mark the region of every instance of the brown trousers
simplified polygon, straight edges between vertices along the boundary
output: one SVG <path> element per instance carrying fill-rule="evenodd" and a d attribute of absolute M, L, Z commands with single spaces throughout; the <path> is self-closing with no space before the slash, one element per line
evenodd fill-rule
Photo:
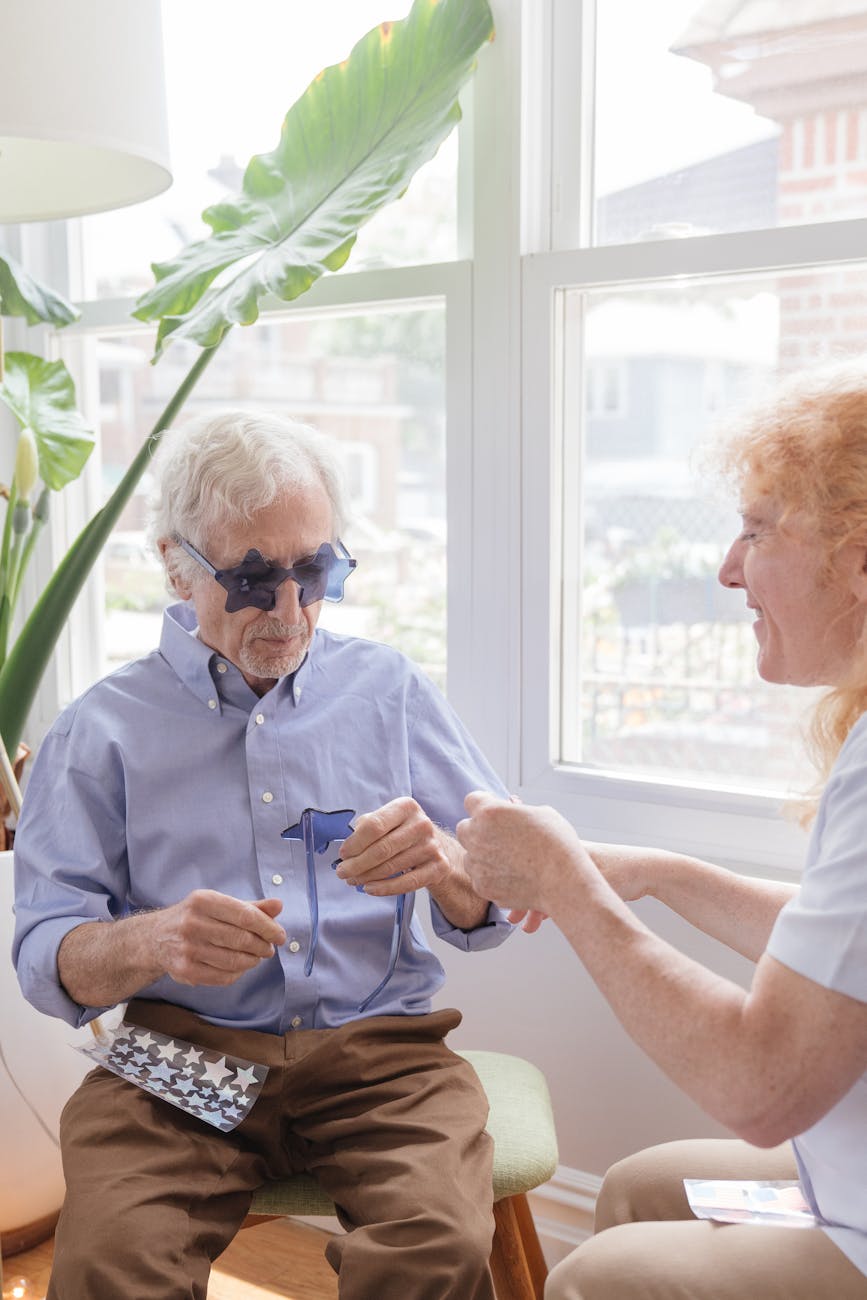
<path fill-rule="evenodd" d="M 799 1229 L 749 1224 L 720 1224 L 697 1220 L 689 1209 L 682 1178 L 793 1180 L 798 1174 L 789 1144 L 766 1151 L 735 1140 L 691 1140 L 657 1146 L 614 1165 L 605 1178 L 597 1203 L 595 1235 L 559 1264 L 549 1275 L 544 1300 L 867 1300 L 867 1279 L 819 1228 Z"/>
<path fill-rule="evenodd" d="M 460 1022 L 459 1012 L 446 1010 L 422 1016 L 373 1017 L 328 1030 L 293 1031 L 284 1036 L 219 1028 L 175 1006 L 136 1000 L 127 1009 L 128 1021 L 270 1066 L 261 1094 L 237 1130 L 224 1134 L 99 1067 L 88 1075 L 63 1112 L 60 1129 L 67 1193 L 58 1227 L 48 1300 L 205 1300 L 211 1263 L 235 1236 L 248 1210 L 253 1190 L 265 1181 L 309 1170 L 333 1199 L 348 1235 L 331 1237 L 325 1254 L 338 1275 L 340 1300 L 494 1300 L 489 1261 L 492 1237 L 492 1144 L 484 1129 L 489 1106 L 472 1067 L 444 1045 L 443 1037 Z"/>

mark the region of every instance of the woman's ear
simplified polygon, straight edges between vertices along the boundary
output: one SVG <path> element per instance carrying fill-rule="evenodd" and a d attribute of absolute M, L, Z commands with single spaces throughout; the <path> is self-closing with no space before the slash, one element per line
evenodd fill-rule
<path fill-rule="evenodd" d="M 167 538 L 160 538 L 157 544 L 166 574 L 167 583 L 172 591 L 182 600 L 190 600 L 192 593 L 191 585 L 180 577 L 176 560 L 178 549 L 177 545 Z"/>

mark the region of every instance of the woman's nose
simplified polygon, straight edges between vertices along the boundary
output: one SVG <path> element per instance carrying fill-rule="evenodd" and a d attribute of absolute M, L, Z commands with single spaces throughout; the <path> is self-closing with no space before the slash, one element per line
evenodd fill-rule
<path fill-rule="evenodd" d="M 735 540 L 729 548 L 718 571 L 718 580 L 723 586 L 735 588 L 744 586 L 739 543 Z"/>

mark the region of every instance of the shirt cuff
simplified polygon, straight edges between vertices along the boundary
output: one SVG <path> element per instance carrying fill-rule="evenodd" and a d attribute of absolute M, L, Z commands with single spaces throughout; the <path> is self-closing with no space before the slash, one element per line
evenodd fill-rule
<path fill-rule="evenodd" d="M 497 947 L 507 938 L 514 928 L 507 920 L 504 912 L 494 904 L 489 904 L 487 913 L 479 925 L 470 930 L 464 930 L 453 925 L 444 915 L 433 897 L 429 897 L 432 927 L 437 937 L 463 951 L 480 951 Z"/>
<path fill-rule="evenodd" d="M 84 1007 L 69 996 L 61 984 L 57 967 L 57 954 L 61 943 L 68 933 L 82 924 L 94 921 L 92 917 L 71 918 L 65 917 L 43 921 L 30 932 L 21 943 L 16 966 L 19 983 L 24 997 L 40 1012 L 60 1019 L 75 1028 L 80 1028 L 110 1009 L 109 1007 Z"/>

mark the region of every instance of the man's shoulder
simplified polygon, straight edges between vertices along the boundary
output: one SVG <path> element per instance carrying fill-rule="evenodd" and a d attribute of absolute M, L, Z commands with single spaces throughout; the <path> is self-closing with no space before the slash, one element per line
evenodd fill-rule
<path fill-rule="evenodd" d="M 382 672 L 394 680 L 395 675 L 408 679 L 423 675 L 417 665 L 400 650 L 384 643 L 361 637 L 337 633 L 321 628 L 316 629 L 314 654 L 311 659 L 311 667 L 316 671 L 327 674 L 335 671 L 343 673 L 349 671 Z"/>
<path fill-rule="evenodd" d="M 146 704 L 152 701 L 155 688 L 168 667 L 158 649 L 120 666 L 96 681 L 63 709 L 50 730 L 57 735 L 67 734 L 77 724 L 88 724 L 117 721 L 117 710 L 123 703 L 134 707 L 136 703 Z"/>

